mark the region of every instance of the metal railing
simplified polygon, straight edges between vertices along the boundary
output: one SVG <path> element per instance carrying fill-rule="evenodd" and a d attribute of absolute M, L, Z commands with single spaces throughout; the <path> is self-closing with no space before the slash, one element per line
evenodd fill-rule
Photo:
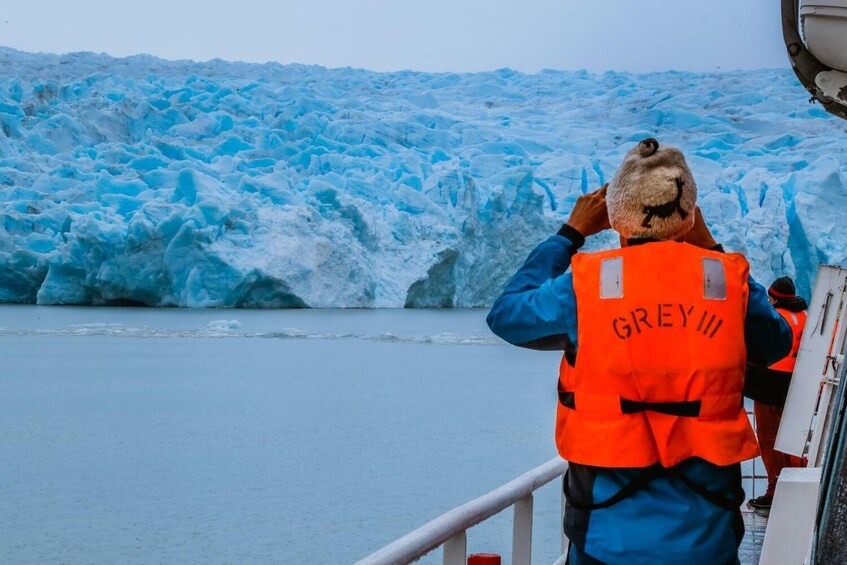
<path fill-rule="evenodd" d="M 531 559 L 533 492 L 562 475 L 567 468 L 567 462 L 557 457 L 494 490 L 446 513 L 359 561 L 355 565 L 400 565 L 412 562 L 443 545 L 443 565 L 467 565 L 467 530 L 511 506 L 514 506 L 512 555 L 511 564 L 516 565 L 530 565 Z M 562 535 L 562 555 L 567 551 L 567 539 Z"/>
<path fill-rule="evenodd" d="M 755 457 L 751 463 L 751 474 L 742 474 L 742 480 L 749 479 L 750 481 L 750 492 L 745 492 L 748 498 L 756 498 L 757 494 L 757 485 L 763 483 L 766 487 L 768 478 L 763 464 L 762 465 L 763 471 L 766 474 L 759 474 L 757 470 L 757 463 L 760 459 L 760 457 Z M 752 407 L 746 411 L 751 424 L 758 438 L 757 424 Z M 742 505 L 742 509 L 744 509 L 746 505 Z"/>
<path fill-rule="evenodd" d="M 448 512 L 357 562 L 356 565 L 403 565 L 417 560 L 438 547 L 443 546 L 443 565 L 467 565 L 467 530 L 514 505 L 512 557 L 512 565 L 530 565 L 533 518 L 533 492 L 558 477 L 562 476 L 567 468 L 567 462 L 557 457 L 496 489 Z M 755 497 L 757 481 L 766 480 L 767 476 L 757 474 L 756 463 L 754 459 L 751 475 L 742 475 L 742 479 L 752 479 L 750 496 Z M 553 565 L 559 565 L 564 562 L 568 546 L 567 538 L 562 534 L 562 557 Z M 751 411 L 747 412 L 755 430 L 755 418 Z M 564 499 L 562 505 L 562 519 L 564 511 Z"/>

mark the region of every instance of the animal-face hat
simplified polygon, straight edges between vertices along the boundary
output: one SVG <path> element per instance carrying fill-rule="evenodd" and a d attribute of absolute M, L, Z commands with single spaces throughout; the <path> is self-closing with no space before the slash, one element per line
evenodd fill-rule
<path fill-rule="evenodd" d="M 697 191 L 695 182 L 682 154 L 678 149 L 668 146 L 660 147 L 658 142 L 651 137 L 643 140 L 626 154 L 624 160 L 607 189 L 606 199 L 611 227 L 625 238 L 649 238 L 661 240 L 673 240 L 683 236 L 694 226 Z"/>

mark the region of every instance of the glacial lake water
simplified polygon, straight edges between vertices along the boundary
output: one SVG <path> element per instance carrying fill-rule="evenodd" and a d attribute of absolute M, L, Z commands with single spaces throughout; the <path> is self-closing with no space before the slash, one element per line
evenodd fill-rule
<path fill-rule="evenodd" d="M 0 457 L 0 561 L 11 563 L 351 563 L 456 506 L 485 493 L 555 456 L 553 439 L 558 353 L 525 351 L 499 342 L 486 328 L 483 310 L 210 310 L 49 307 L 0 305 Z M 533 553 L 537 563 L 552 563 L 559 555 L 560 485 L 556 481 L 535 493 Z M 511 510 L 469 531 L 469 552 L 500 552 L 507 564 L 511 545 Z M 440 549 L 421 563 L 441 563 Z"/>
<path fill-rule="evenodd" d="M 489 491 L 554 456 L 553 431 L 558 354 L 526 351 L 502 344 L 487 331 L 482 310 L 430 311 L 388 310 L 201 310 L 12 306 L 0 306 L 0 454 L 0 556 L 7 563 L 351 563 L 458 505 Z M 550 484 L 536 494 L 534 554 L 540 564 L 556 560 L 559 541 L 559 484 Z M 469 550 L 510 554 L 511 511 L 469 531 Z M 440 550 L 422 562 L 440 563 Z"/>

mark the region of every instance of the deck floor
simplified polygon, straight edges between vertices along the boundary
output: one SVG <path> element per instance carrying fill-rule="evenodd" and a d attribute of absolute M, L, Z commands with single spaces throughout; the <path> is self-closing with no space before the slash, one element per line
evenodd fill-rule
<path fill-rule="evenodd" d="M 743 540 L 739 549 L 739 558 L 741 565 L 758 565 L 766 530 L 768 514 L 764 512 L 759 512 L 749 511 L 745 509 L 741 509 L 745 525 L 745 535 Z"/>

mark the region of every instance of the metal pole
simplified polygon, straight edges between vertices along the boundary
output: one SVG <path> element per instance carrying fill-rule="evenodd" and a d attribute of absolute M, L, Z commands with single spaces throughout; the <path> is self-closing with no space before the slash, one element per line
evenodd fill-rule
<path fill-rule="evenodd" d="M 467 538 L 466 531 L 461 531 L 447 540 L 444 544 L 443 549 L 443 565 L 466 565 L 467 557 Z"/>
<path fill-rule="evenodd" d="M 570 543 L 564 531 L 564 524 L 566 509 L 566 498 L 564 494 L 564 481 L 567 480 L 567 475 L 563 475 L 562 479 L 561 498 L 561 506 L 560 521 L 559 525 L 561 534 L 561 553 L 564 557 L 568 555 Z"/>
<path fill-rule="evenodd" d="M 514 506 L 513 529 L 512 565 L 531 565 L 532 527 L 533 529 L 533 496 L 531 493 L 517 501 Z"/>

